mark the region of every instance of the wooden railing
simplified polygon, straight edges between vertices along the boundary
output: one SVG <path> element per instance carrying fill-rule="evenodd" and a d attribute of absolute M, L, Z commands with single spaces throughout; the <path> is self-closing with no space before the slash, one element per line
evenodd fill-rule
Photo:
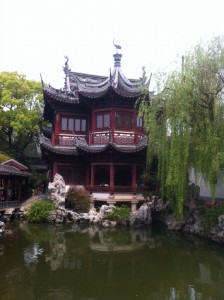
<path fill-rule="evenodd" d="M 97 132 L 89 133 L 89 135 L 79 135 L 79 137 L 81 137 L 85 139 L 88 144 L 104 144 L 104 145 L 108 143 L 109 142 L 121 145 L 131 145 L 138 144 L 141 138 L 145 136 L 144 134 L 136 132 L 111 131 L 99 131 L 101 132 Z M 74 140 L 75 135 L 63 134 L 59 134 L 61 135 L 54 135 L 52 138 L 52 144 L 55 145 L 67 147 L 71 147 L 75 146 L 75 138 Z"/>
<path fill-rule="evenodd" d="M 140 139 L 145 136 L 141 133 L 134 132 L 114 131 L 103 131 L 101 132 L 94 132 L 89 134 L 89 140 L 90 144 L 106 144 L 109 142 L 122 145 L 133 144 L 138 144 Z"/>
<path fill-rule="evenodd" d="M 87 184 L 86 189 L 90 192 L 103 192 L 108 193 L 112 192 L 125 193 L 131 193 L 145 191 L 149 190 L 149 187 L 147 186 L 141 187 L 139 186 L 134 189 L 133 190 L 132 186 L 114 186 L 114 188 L 113 189 L 108 186 L 92 185 L 94 186 L 88 185 Z"/>
<path fill-rule="evenodd" d="M 22 203 L 21 202 L 17 200 L 15 201 L 0 201 L 0 208 L 13 208 L 18 206 Z"/>
<path fill-rule="evenodd" d="M 75 135 L 70 135 L 67 134 L 63 135 L 54 135 L 52 139 L 52 144 L 55 145 L 67 147 L 74 147 L 75 145 Z M 85 138 L 87 137 L 84 135 L 80 135 L 80 137 Z"/>

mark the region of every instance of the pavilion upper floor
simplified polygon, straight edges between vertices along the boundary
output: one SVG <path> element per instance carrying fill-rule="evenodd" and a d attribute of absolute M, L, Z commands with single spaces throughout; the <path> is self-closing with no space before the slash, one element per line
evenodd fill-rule
<path fill-rule="evenodd" d="M 139 118 L 137 109 L 133 108 L 108 107 L 106 108 L 95 109 L 91 111 L 59 111 L 55 113 L 51 134 L 51 144 L 57 146 L 64 146 L 71 147 L 74 143 L 74 137 L 81 137 L 87 144 L 94 145 L 104 145 L 109 143 L 109 142 L 120 145 L 137 145 L 146 135 L 142 118 Z"/>

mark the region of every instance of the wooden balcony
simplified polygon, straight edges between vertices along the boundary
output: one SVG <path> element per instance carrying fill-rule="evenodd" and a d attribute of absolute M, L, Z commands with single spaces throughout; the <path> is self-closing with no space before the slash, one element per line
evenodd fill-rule
<path fill-rule="evenodd" d="M 75 141 L 74 137 L 78 135 L 61 134 L 59 135 L 54 135 L 52 139 L 52 144 L 54 145 L 66 147 L 74 147 L 75 145 Z M 78 136 L 86 139 L 86 135 L 80 135 Z"/>
<path fill-rule="evenodd" d="M 121 145 L 131 145 L 138 144 L 141 138 L 145 136 L 143 133 L 134 132 L 114 131 L 102 131 L 100 132 L 96 132 L 90 133 L 87 135 L 72 135 L 66 134 L 54 135 L 52 139 L 52 144 L 54 145 L 66 147 L 73 147 L 75 144 L 74 136 L 78 136 L 85 139 L 88 144 L 103 145 L 107 144 L 109 142 Z"/>
<path fill-rule="evenodd" d="M 113 131 L 104 131 L 100 132 L 89 133 L 89 138 L 90 144 L 106 144 L 109 142 L 121 145 L 125 145 L 130 144 L 128 145 L 138 144 L 140 139 L 145 136 L 144 134 L 135 132 L 114 131 Z"/>

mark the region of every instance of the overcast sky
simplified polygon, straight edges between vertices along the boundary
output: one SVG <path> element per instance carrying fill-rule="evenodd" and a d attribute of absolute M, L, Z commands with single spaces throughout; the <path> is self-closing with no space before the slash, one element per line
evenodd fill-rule
<path fill-rule="evenodd" d="M 155 72 L 159 69 L 168 69 L 174 60 L 181 63 L 181 56 L 201 39 L 208 40 L 215 35 L 220 35 L 224 33 L 224 0 L 218 0 L 115 0 L 111 1 L 103 0 L 2 0 L 0 6 L 0 13 L 1 42 L 0 51 L 0 71 L 17 71 L 22 74 L 26 74 L 28 79 L 40 80 L 40 72 L 46 83 L 58 88 L 63 87 L 64 77 L 62 67 L 65 61 L 64 56 L 68 55 L 70 68 L 74 71 L 100 75 L 109 75 L 109 70 L 113 65 L 113 55 L 115 51 L 113 40 L 122 46 L 122 69 L 127 78 L 139 78 L 142 74 L 142 67 L 146 66 L 147 73 Z"/>

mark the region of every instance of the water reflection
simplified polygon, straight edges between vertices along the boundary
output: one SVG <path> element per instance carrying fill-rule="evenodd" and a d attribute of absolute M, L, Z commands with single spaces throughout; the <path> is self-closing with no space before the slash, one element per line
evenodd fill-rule
<path fill-rule="evenodd" d="M 38 243 L 33 243 L 35 244 L 31 246 L 26 248 L 24 251 L 24 260 L 27 265 L 31 264 L 32 263 L 37 263 L 38 261 L 38 256 L 39 256 L 43 253 L 43 249 L 41 248 L 40 247 Z"/>
<path fill-rule="evenodd" d="M 224 299 L 223 285 L 224 273 L 224 258 L 223 249 L 217 245 L 209 244 L 205 241 L 189 236 L 184 237 L 179 234 L 167 232 L 163 229 L 154 227 L 138 229 L 121 228 L 112 230 L 95 227 L 81 227 L 76 224 L 58 225 L 60 226 L 24 224 L 20 223 L 19 226 L 9 225 L 12 234 L 6 235 L 0 239 L 0 248 L 2 252 L 0 259 L 0 274 L 1 290 L 0 299 L 58 299 L 101 300 L 137 299 L 148 300 L 174 300 L 181 299 L 198 300 L 207 299 L 220 300 Z"/>

